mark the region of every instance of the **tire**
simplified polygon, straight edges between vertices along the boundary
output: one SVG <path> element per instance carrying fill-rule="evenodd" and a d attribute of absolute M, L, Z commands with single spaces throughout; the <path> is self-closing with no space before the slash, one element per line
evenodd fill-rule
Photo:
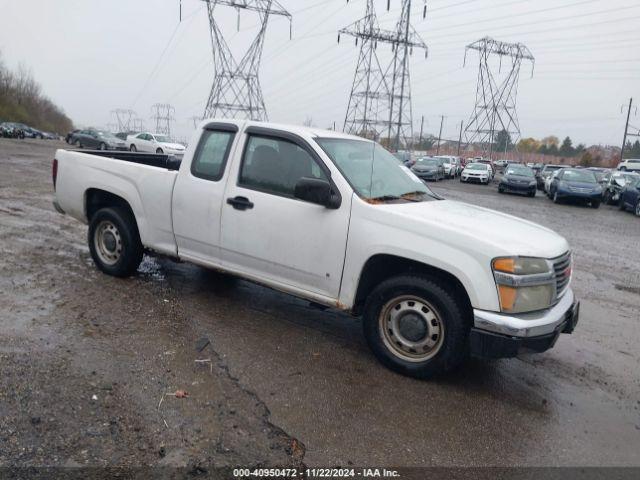
<path fill-rule="evenodd" d="M 598 209 L 600 206 L 601 202 L 599 201 L 592 201 L 591 203 L 591 207 L 594 209 Z"/>
<path fill-rule="evenodd" d="M 626 211 L 626 207 L 622 197 L 621 195 L 619 201 L 618 206 L 619 210 L 624 211 Z"/>
<path fill-rule="evenodd" d="M 137 149 L 135 145 L 131 143 L 129 151 L 130 150 L 132 152 L 137 152 Z"/>
<path fill-rule="evenodd" d="M 156 151 L 156 154 L 162 154 L 164 153 L 162 149 L 160 148 L 159 147 Z"/>
<path fill-rule="evenodd" d="M 500 194 L 504 194 L 504 189 L 502 187 L 498 187 L 498 191 Z"/>
<path fill-rule="evenodd" d="M 126 277 L 132 275 L 137 269 L 142 259 L 143 249 L 135 219 L 131 213 L 121 207 L 111 207 L 98 210 L 91 219 L 89 224 L 88 241 L 91 256 L 97 267 L 106 274 L 118 277 Z"/>
<path fill-rule="evenodd" d="M 627 171 L 627 167 L 626 166 L 622 166 L 620 169 L 620 171 Z"/>
<path fill-rule="evenodd" d="M 363 317 L 363 328 L 365 337 L 370 348 L 379 361 L 393 371 L 416 378 L 425 379 L 450 371 L 462 363 L 468 355 L 468 335 L 471 322 L 463 315 L 464 311 L 456 301 L 454 295 L 426 276 L 410 275 L 393 277 L 383 282 L 374 289 L 366 300 Z M 401 319 L 405 319 L 405 325 L 398 325 Z M 412 334 L 413 338 L 403 336 Z M 401 317 L 403 309 L 406 314 Z M 396 320 L 394 326 L 394 311 Z"/>
<path fill-rule="evenodd" d="M 76 147 L 77 148 L 82 149 L 83 147 L 80 141 L 81 140 L 76 140 L 74 143 L 74 144 Z"/>
<path fill-rule="evenodd" d="M 103 150 L 101 151 L 107 150 L 107 147 L 105 143 L 101 143 L 99 146 L 99 150 Z"/>
<path fill-rule="evenodd" d="M 552 197 L 553 203 L 558 204 L 560 201 L 559 196 L 558 198 L 557 190 Z"/>
<path fill-rule="evenodd" d="M 609 190 L 606 190 L 603 195 L 603 199 L 602 200 L 605 205 L 610 205 L 611 203 L 611 196 Z"/>
<path fill-rule="evenodd" d="M 635 207 L 634 212 L 637 217 L 640 217 L 640 199 L 639 199 Z"/>

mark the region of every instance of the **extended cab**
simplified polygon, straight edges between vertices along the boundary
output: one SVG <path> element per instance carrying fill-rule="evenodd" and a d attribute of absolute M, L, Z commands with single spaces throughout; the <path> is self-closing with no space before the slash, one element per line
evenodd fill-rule
<path fill-rule="evenodd" d="M 390 153 L 372 141 L 335 132 L 246 121 L 207 121 L 200 124 L 181 162 L 168 155 L 57 150 L 53 165 L 56 210 L 89 224 L 88 243 L 94 262 L 107 275 L 126 276 L 135 273 L 145 249 L 207 267 L 222 270 L 322 305 L 337 308 L 362 317 L 365 336 L 375 355 L 388 367 L 405 374 L 423 378 L 455 368 L 469 353 L 486 358 L 511 357 L 525 350 L 543 352 L 554 345 L 560 333 L 571 333 L 578 320 L 578 305 L 570 286 L 572 262 L 567 240 L 547 228 L 505 214 L 439 197 Z"/>

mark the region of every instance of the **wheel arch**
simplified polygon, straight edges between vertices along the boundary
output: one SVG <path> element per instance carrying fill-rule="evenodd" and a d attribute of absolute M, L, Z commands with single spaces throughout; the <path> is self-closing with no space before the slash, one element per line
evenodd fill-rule
<path fill-rule="evenodd" d="M 360 275 L 352 309 L 352 314 L 361 315 L 366 299 L 376 286 L 386 279 L 405 274 L 418 274 L 430 277 L 449 287 L 466 315 L 472 316 L 473 310 L 469 294 L 461 281 L 454 275 L 442 269 L 414 260 L 391 254 L 377 254 L 372 256 L 365 262 Z"/>
<path fill-rule="evenodd" d="M 130 204 L 127 200 L 120 196 L 102 189 L 94 188 L 90 188 L 86 190 L 84 197 L 85 215 L 88 224 L 97 211 L 103 208 L 116 207 L 121 208 L 131 215 L 131 217 L 134 221 L 134 225 L 139 235 L 140 235 L 140 230 L 136 216 Z"/>

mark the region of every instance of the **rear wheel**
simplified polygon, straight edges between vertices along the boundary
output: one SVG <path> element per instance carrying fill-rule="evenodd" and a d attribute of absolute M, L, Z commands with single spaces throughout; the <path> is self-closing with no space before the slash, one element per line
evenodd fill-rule
<path fill-rule="evenodd" d="M 363 318 L 363 329 L 368 344 L 379 361 L 389 368 L 402 374 L 423 379 L 452 370 L 466 358 L 469 324 L 453 294 L 425 276 L 398 276 L 385 281 L 375 288 L 366 301 Z"/>
<path fill-rule="evenodd" d="M 107 150 L 107 147 L 105 143 L 101 143 L 99 147 L 99 149 L 105 151 L 103 150 Z"/>
<path fill-rule="evenodd" d="M 160 148 L 159 147 L 156 151 L 157 154 L 163 154 L 163 150 Z"/>
<path fill-rule="evenodd" d="M 640 198 L 636 204 L 635 211 L 635 215 L 639 217 L 640 217 Z"/>
<path fill-rule="evenodd" d="M 81 143 L 80 140 L 76 140 L 74 144 L 76 148 L 80 148 L 79 149 L 83 148 Z"/>
<path fill-rule="evenodd" d="M 142 259 L 143 251 L 135 219 L 127 210 L 117 207 L 99 209 L 92 217 L 89 225 L 88 240 L 91 255 L 98 268 L 107 274 L 119 277 L 125 277 L 135 273 Z"/>

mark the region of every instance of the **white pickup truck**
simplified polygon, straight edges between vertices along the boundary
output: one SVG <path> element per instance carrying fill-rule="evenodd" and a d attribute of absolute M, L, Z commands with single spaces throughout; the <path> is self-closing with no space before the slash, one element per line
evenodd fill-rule
<path fill-rule="evenodd" d="M 512 357 L 523 351 L 544 351 L 552 347 L 561 333 L 571 333 L 578 320 L 579 305 L 570 287 L 572 260 L 567 240 L 547 228 L 505 214 L 439 197 L 392 155 L 372 141 L 331 131 L 246 121 L 207 121 L 199 125 L 181 163 L 171 156 L 122 152 L 57 151 L 52 165 L 56 209 L 88 224 L 88 242 L 93 260 L 104 273 L 121 277 L 135 273 L 145 249 L 206 267 L 221 270 L 322 305 L 337 308 L 363 318 L 364 335 L 380 362 L 403 374 L 424 378 L 453 369 L 470 354 L 487 358 Z"/>

